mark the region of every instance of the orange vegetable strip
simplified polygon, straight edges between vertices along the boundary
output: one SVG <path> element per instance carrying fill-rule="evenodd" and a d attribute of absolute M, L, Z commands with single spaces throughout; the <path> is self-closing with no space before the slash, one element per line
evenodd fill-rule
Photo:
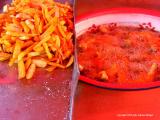
<path fill-rule="evenodd" d="M 34 21 L 36 30 L 39 32 L 38 30 L 40 22 L 40 19 L 38 15 L 36 13 L 34 16 Z"/>
<path fill-rule="evenodd" d="M 33 44 L 33 45 L 29 47 L 25 50 L 21 52 L 18 56 L 18 60 L 19 62 L 22 58 L 23 60 L 23 57 L 27 55 L 31 50 L 32 52 L 32 50 L 36 43 Z"/>
<path fill-rule="evenodd" d="M 25 22 L 21 22 L 21 24 L 23 28 L 25 33 L 29 33 L 30 29 L 29 28 L 26 24 Z"/>
<path fill-rule="evenodd" d="M 35 48 L 34 49 L 33 47 L 34 51 L 42 53 L 44 50 L 45 49 L 41 46 Z"/>
<path fill-rule="evenodd" d="M 40 54 L 40 52 L 31 52 L 29 53 L 28 54 L 29 57 L 39 56 Z"/>
<path fill-rule="evenodd" d="M 41 34 L 43 30 L 43 23 L 42 20 L 39 24 L 38 28 L 38 32 Z"/>
<path fill-rule="evenodd" d="M 49 12 L 50 16 L 55 13 L 55 9 L 51 9 Z"/>
<path fill-rule="evenodd" d="M 65 39 L 66 37 L 66 35 L 63 30 L 61 26 L 62 25 L 58 25 L 58 29 L 61 34 Z"/>
<path fill-rule="evenodd" d="M 22 59 L 19 61 L 18 62 L 18 79 L 21 79 L 25 77 L 26 74 L 24 62 Z"/>
<path fill-rule="evenodd" d="M 45 60 L 39 59 L 33 59 L 32 63 L 33 62 L 37 67 L 45 68 L 47 66 L 47 62 Z"/>
<path fill-rule="evenodd" d="M 26 20 L 25 22 L 29 29 L 30 28 L 32 30 L 36 29 L 35 28 L 34 25 L 30 20 Z"/>
<path fill-rule="evenodd" d="M 26 75 L 26 79 L 31 79 L 33 76 L 36 70 L 36 65 L 32 63 L 29 68 Z"/>
<path fill-rule="evenodd" d="M 6 53 L 2 52 L 0 52 L 0 61 L 4 61 L 9 59 L 10 58 L 11 54 Z"/>
<path fill-rule="evenodd" d="M 21 42 L 17 40 L 15 46 L 13 53 L 13 55 L 9 62 L 9 66 L 12 66 L 17 58 L 18 58 L 19 53 L 20 55 L 21 49 Z"/>
<path fill-rule="evenodd" d="M 66 68 L 70 67 L 74 61 L 74 56 L 72 55 L 69 60 L 69 61 L 66 66 Z"/>
<path fill-rule="evenodd" d="M 67 59 L 71 54 L 71 51 L 69 49 L 68 52 L 67 50 L 63 56 L 63 60 Z"/>
<path fill-rule="evenodd" d="M 66 37 L 67 40 L 70 40 L 72 38 L 73 34 L 74 33 L 69 32 Z"/>
<path fill-rule="evenodd" d="M 49 59 L 53 58 L 52 57 L 52 54 L 51 54 L 49 49 L 47 43 L 43 43 L 43 46 L 46 52 Z"/>
<path fill-rule="evenodd" d="M 56 47 L 60 48 L 61 46 L 61 41 L 58 35 L 55 36 L 56 42 Z"/>
<path fill-rule="evenodd" d="M 70 41 L 63 41 L 67 39 L 66 38 L 71 40 L 71 33 L 70 29 L 67 29 L 68 25 L 68 19 L 73 18 L 71 12 L 72 11 L 70 6 L 66 4 L 64 5 L 53 0 L 15 0 L 9 5 L 4 6 L 5 13 L 1 13 L 0 16 L 0 61 L 9 60 L 9 66 L 11 66 L 15 63 L 19 64 L 18 65 L 18 75 L 19 79 L 25 78 L 30 79 L 32 78 L 37 66 L 38 67 L 46 68 L 48 64 L 49 65 L 47 71 L 51 71 L 58 67 L 63 69 L 67 67 L 61 64 L 66 60 L 62 58 L 67 58 L 72 55 L 67 55 L 65 51 L 70 51 L 70 49 L 73 49 L 71 45 L 67 43 L 63 43 Z M 72 63 L 72 59 L 70 58 L 67 66 Z M 51 66 L 47 63 L 51 62 Z M 68 17 L 66 20 L 66 15 Z M 53 64 L 52 62 L 57 62 Z"/>
<path fill-rule="evenodd" d="M 55 67 L 62 68 L 62 69 L 67 68 L 65 66 L 58 63 L 50 62 L 48 64 Z"/>
<path fill-rule="evenodd" d="M 32 59 L 30 58 L 28 59 L 27 60 L 25 64 L 25 67 L 27 71 L 32 62 Z"/>
<path fill-rule="evenodd" d="M 26 48 L 32 45 L 33 43 L 34 42 L 30 40 L 28 41 L 27 41 L 23 44 L 22 49 L 25 48 Z"/>
<path fill-rule="evenodd" d="M 34 48 L 35 49 L 40 46 L 44 43 L 48 41 L 51 37 L 49 34 L 48 36 L 47 36 L 38 43 Z"/>
<path fill-rule="evenodd" d="M 44 11 L 45 17 L 48 22 L 53 19 L 51 18 L 53 17 L 51 17 L 47 8 L 46 6 L 44 9 Z"/>
<path fill-rule="evenodd" d="M 52 34 L 50 33 L 53 33 L 55 31 L 55 27 L 56 26 L 53 25 L 49 26 L 49 27 L 40 37 L 41 41 L 42 40 L 48 36 Z"/>
<path fill-rule="evenodd" d="M 51 72 L 55 69 L 57 68 L 55 66 L 51 66 L 46 69 L 48 72 Z"/>

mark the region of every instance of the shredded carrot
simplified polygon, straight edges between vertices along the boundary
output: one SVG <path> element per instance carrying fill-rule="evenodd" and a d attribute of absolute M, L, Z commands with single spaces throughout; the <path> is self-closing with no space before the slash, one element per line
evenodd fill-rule
<path fill-rule="evenodd" d="M 45 50 L 49 60 L 50 59 L 51 59 L 53 55 L 51 53 L 48 47 L 47 43 L 43 43 L 43 46 Z"/>
<path fill-rule="evenodd" d="M 20 41 L 16 41 L 15 47 L 13 53 L 11 60 L 10 58 L 9 66 L 12 66 L 15 62 L 15 61 L 18 57 L 19 53 L 20 55 L 21 49 L 21 45 Z"/>
<path fill-rule="evenodd" d="M 22 49 L 26 48 L 32 45 L 33 43 L 33 41 L 31 40 L 29 40 L 24 43 L 26 44 L 23 44 Z"/>
<path fill-rule="evenodd" d="M 32 59 L 30 58 L 25 62 L 25 67 L 27 71 L 32 62 Z"/>
<path fill-rule="evenodd" d="M 0 61 L 4 61 L 10 58 L 11 55 L 7 53 L 0 52 Z"/>
<path fill-rule="evenodd" d="M 20 79 L 24 78 L 26 76 L 26 72 L 24 63 L 23 59 L 19 61 L 18 64 L 18 73 L 19 71 L 18 78 Z"/>
<path fill-rule="evenodd" d="M 57 2 L 53 0 L 13 0 L 11 4 L 5 5 L 3 9 L 3 13 L 0 14 L 0 61 L 9 60 L 9 66 L 12 66 L 14 64 L 18 64 L 18 78 L 21 79 L 25 78 L 27 79 L 31 79 L 35 72 L 38 67 L 44 68 L 48 71 L 52 71 L 57 68 L 61 68 L 64 69 L 71 66 L 73 62 L 73 46 L 72 42 L 73 30 L 74 29 L 69 26 L 73 26 L 72 17 L 73 19 L 73 11 L 71 6 L 66 3 L 64 4 Z M 67 19 L 66 16 L 70 16 Z"/>
<path fill-rule="evenodd" d="M 45 68 L 47 65 L 47 61 L 46 61 L 42 59 L 34 59 L 33 62 L 37 67 Z"/>
<path fill-rule="evenodd" d="M 34 74 L 36 69 L 36 65 L 35 64 L 31 64 L 28 70 L 26 75 L 26 79 L 31 79 L 33 75 Z"/>
<path fill-rule="evenodd" d="M 69 60 L 69 61 L 66 66 L 67 67 L 71 66 L 74 60 L 74 59 L 73 55 L 72 55 Z"/>

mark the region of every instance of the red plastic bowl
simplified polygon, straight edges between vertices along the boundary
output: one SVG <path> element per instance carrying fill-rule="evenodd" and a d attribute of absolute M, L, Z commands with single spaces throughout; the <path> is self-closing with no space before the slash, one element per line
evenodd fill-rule
<path fill-rule="evenodd" d="M 153 28 L 158 31 L 160 31 L 160 11 L 150 10 L 138 8 L 111 8 L 113 9 L 108 9 L 97 11 L 90 13 L 88 13 L 78 17 L 76 20 L 76 35 L 77 37 L 82 34 L 90 27 L 94 24 L 97 25 L 108 23 L 116 23 L 119 25 L 126 25 L 137 26 L 146 24 L 148 25 L 147 27 Z M 144 89 L 160 87 L 160 81 L 156 81 L 147 83 L 136 83 L 130 84 L 122 83 L 124 84 L 116 83 L 111 83 L 101 82 L 94 79 L 89 78 L 86 76 L 80 75 L 80 80 L 87 83 L 100 87 L 107 88 L 115 89 L 128 90 L 140 90 Z M 151 27 L 150 25 L 151 23 Z"/>

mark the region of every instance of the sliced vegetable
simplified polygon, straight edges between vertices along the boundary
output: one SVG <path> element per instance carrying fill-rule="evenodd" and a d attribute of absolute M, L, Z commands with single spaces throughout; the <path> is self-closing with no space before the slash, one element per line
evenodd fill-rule
<path fill-rule="evenodd" d="M 52 71 L 56 68 L 61 68 L 63 69 L 71 66 L 73 62 L 73 58 L 72 54 L 73 50 L 73 46 L 72 41 L 73 31 L 68 24 L 68 20 L 72 21 L 72 17 L 66 18 L 66 16 L 73 16 L 72 12 L 73 12 L 70 5 L 56 2 L 53 0 L 13 0 L 10 5 L 5 5 L 3 9 L 3 13 L 0 14 L 0 61 L 9 60 L 9 66 L 11 66 L 15 63 L 19 64 L 18 65 L 18 78 L 21 79 L 25 78 L 30 79 L 33 77 L 36 67 L 47 68 L 48 71 Z M 67 66 L 63 65 L 67 63 Z"/>
<path fill-rule="evenodd" d="M 21 59 L 18 63 L 18 78 L 20 79 L 25 78 L 26 73 L 25 66 L 23 59 Z"/>
<path fill-rule="evenodd" d="M 29 68 L 26 75 L 26 79 L 31 79 L 32 78 L 34 74 L 36 69 L 36 65 L 33 63 L 32 63 Z"/>
<path fill-rule="evenodd" d="M 33 62 L 37 67 L 45 68 L 47 66 L 47 62 L 45 60 L 39 59 L 33 59 L 32 63 Z"/>

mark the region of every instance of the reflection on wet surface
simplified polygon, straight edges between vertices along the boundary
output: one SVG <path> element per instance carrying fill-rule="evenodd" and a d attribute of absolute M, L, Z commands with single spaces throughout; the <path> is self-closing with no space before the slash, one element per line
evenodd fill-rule
<path fill-rule="evenodd" d="M 53 120 L 64 120 L 68 119 L 69 115 L 70 95 L 70 84 L 72 73 L 72 71 L 68 69 L 69 70 L 57 70 L 52 73 L 48 73 L 43 70 L 38 69 L 40 70 L 37 71 L 35 76 L 31 82 L 27 84 L 20 81 L 16 80 L 16 71 L 14 67 L 10 69 L 8 69 L 7 64 L 3 64 L 3 66 L 1 62 L 0 67 L 0 71 L 2 71 L 1 67 L 2 68 L 4 69 L 4 74 L 0 76 L 0 81 L 3 77 L 4 81 L 6 80 L 11 82 L 9 83 L 1 83 L 0 88 L 0 120 Z M 13 79 L 10 81 L 11 77 Z M 8 76 L 5 75 L 8 74 Z"/>

